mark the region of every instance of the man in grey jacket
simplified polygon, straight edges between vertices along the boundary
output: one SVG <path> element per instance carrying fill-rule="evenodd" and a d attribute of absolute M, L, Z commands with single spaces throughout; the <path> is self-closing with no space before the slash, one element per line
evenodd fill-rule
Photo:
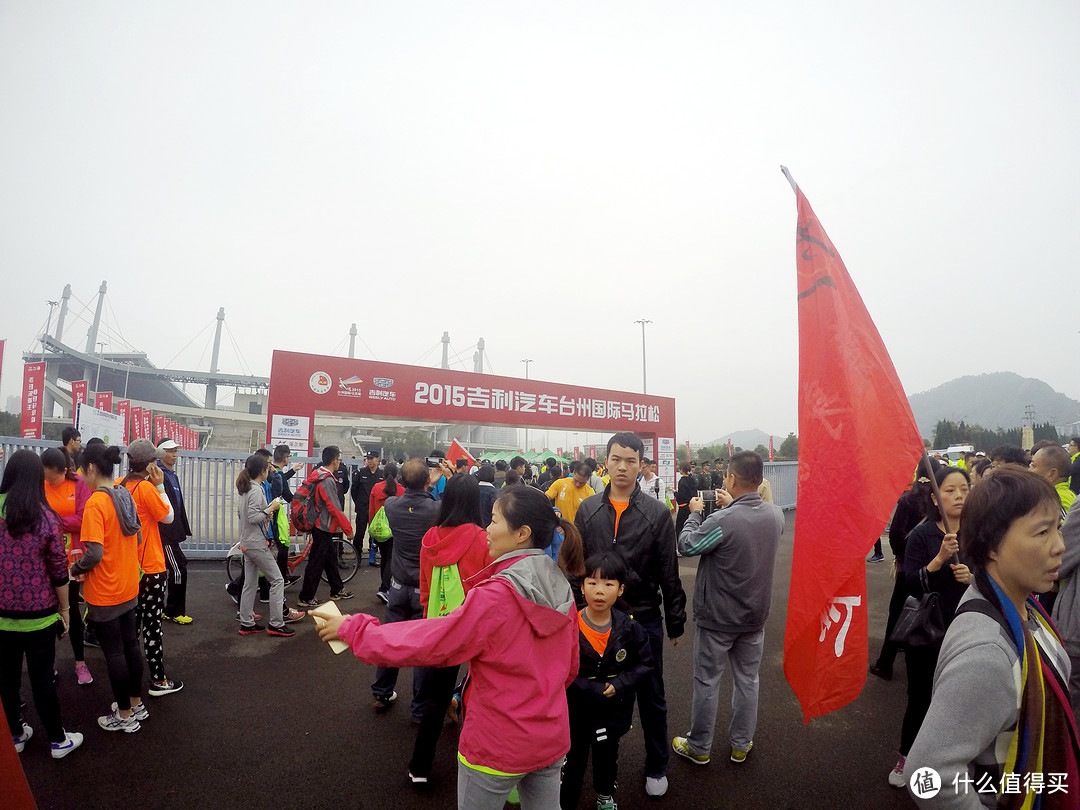
<path fill-rule="evenodd" d="M 696 764 L 708 764 L 716 720 L 719 686 L 726 662 L 730 661 L 733 679 L 733 711 L 729 731 L 732 762 L 742 763 L 750 751 L 757 722 L 759 674 L 764 638 L 764 625 L 770 611 L 773 576 L 779 540 L 785 524 L 781 508 L 763 501 L 756 491 L 763 478 L 763 460 L 758 454 L 748 451 L 732 455 L 725 481 L 726 490 L 718 490 L 716 504 L 722 507 L 702 522 L 703 499 L 694 497 L 689 504 L 690 514 L 678 539 L 678 551 L 685 556 L 700 556 L 693 598 L 693 612 L 695 623 L 694 654 L 694 676 L 690 730 L 687 736 L 672 739 L 673 751 Z"/>

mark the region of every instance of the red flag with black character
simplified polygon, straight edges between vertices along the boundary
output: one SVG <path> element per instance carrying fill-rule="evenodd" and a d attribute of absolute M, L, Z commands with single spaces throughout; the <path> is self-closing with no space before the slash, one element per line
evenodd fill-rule
<path fill-rule="evenodd" d="M 792 572 L 784 646 L 784 672 L 803 709 L 804 722 L 842 707 L 857 697 L 865 682 L 868 658 L 868 634 L 865 555 L 880 536 L 924 449 L 910 406 L 886 348 L 844 264 L 802 192 L 784 170 L 796 193 L 798 214 L 796 252 L 800 352 L 798 492 Z M 889 462 L 882 462 L 882 446 L 889 447 Z"/>

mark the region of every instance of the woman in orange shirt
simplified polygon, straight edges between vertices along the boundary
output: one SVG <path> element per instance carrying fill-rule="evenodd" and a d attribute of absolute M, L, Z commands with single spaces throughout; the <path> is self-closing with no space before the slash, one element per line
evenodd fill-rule
<path fill-rule="evenodd" d="M 164 456 L 164 451 L 159 451 L 149 439 L 139 439 L 131 442 L 126 451 L 130 461 L 129 473 L 121 482 L 131 493 L 141 522 L 143 543 L 139 550 L 141 575 L 136 624 L 141 627 L 144 652 L 151 679 L 148 695 L 157 697 L 176 692 L 183 688 L 183 681 L 168 679 L 165 674 L 162 623 L 167 575 L 165 558 L 158 523 L 170 524 L 174 517 L 173 507 L 164 489 L 164 475 L 161 468 L 153 461 Z"/>
<path fill-rule="evenodd" d="M 136 618 L 139 589 L 139 552 L 137 535 L 124 535 L 113 497 L 127 499 L 129 508 L 134 512 L 130 494 L 123 488 L 114 489 L 112 481 L 120 456 L 119 447 L 93 444 L 84 446 L 82 460 L 85 480 L 93 491 L 85 506 L 81 537 L 85 550 L 83 556 L 71 566 L 71 575 L 86 575 L 83 589 L 91 626 L 95 629 L 105 657 L 111 686 L 115 699 L 110 713 L 98 718 L 98 725 L 106 731 L 136 732 L 149 714 L 142 701 L 142 677 L 145 664 L 138 640 Z"/>
<path fill-rule="evenodd" d="M 61 448 L 49 448 L 43 452 L 41 459 L 44 466 L 45 495 L 49 504 L 62 520 L 66 550 L 69 565 L 83 555 L 83 547 L 80 535 L 85 503 L 90 496 L 90 491 L 84 481 L 71 470 L 69 458 Z M 72 578 L 69 583 L 70 627 L 70 639 L 74 657 L 77 680 L 80 685 L 90 685 L 94 680 L 84 660 L 84 624 L 79 606 L 81 582 Z"/>

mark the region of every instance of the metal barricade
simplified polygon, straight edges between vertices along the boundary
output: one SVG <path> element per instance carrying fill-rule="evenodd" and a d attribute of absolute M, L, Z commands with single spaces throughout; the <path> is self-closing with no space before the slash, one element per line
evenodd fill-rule
<path fill-rule="evenodd" d="M 181 450 L 175 470 L 181 482 L 181 490 L 192 533 L 191 538 L 182 546 L 187 556 L 193 559 L 223 559 L 239 537 L 236 480 L 249 453 L 186 451 Z M 56 440 L 25 439 L 16 437 L 0 437 L 0 447 L 4 452 L 4 460 L 0 462 L 0 475 L 10 454 L 20 449 L 31 449 L 40 454 L 44 449 L 60 446 Z M 321 458 L 294 456 L 289 463 L 302 462 L 309 466 L 291 478 L 290 485 L 294 491 L 305 474 L 321 463 Z M 343 510 L 355 527 L 354 506 L 347 494 L 343 499 Z M 351 470 L 363 464 L 363 459 L 342 458 L 342 464 Z M 123 455 L 117 478 L 126 474 L 127 458 Z"/>
<path fill-rule="evenodd" d="M 764 476 L 769 481 L 772 491 L 774 503 L 784 509 L 794 509 L 796 504 L 798 477 L 798 461 L 786 461 L 784 462 L 764 462 Z"/>

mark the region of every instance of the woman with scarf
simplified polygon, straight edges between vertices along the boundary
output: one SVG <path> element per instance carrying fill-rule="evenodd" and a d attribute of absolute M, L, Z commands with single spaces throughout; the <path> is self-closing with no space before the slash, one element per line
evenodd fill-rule
<path fill-rule="evenodd" d="M 966 502 L 959 540 L 962 553 L 975 577 L 964 595 L 941 647 L 931 705 L 908 757 L 909 786 L 921 806 L 970 808 L 993 807 L 1053 809 L 1080 807 L 1080 748 L 1068 696 L 1069 662 L 1054 626 L 1032 594 L 1049 591 L 1059 576 L 1064 546 L 1059 528 L 1060 500 L 1047 480 L 1022 470 L 1000 469 L 982 480 Z M 928 768 L 940 775 L 940 791 L 920 801 Z"/>

